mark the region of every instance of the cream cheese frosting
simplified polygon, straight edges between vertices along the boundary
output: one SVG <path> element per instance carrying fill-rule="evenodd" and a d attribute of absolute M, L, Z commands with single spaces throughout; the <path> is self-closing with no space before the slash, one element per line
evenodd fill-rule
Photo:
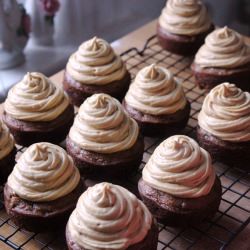
<path fill-rule="evenodd" d="M 242 35 L 233 30 L 228 28 L 229 27 L 226 27 L 215 30 L 207 36 L 205 40 L 205 44 L 199 49 L 195 57 L 194 62 L 203 68 L 211 67 L 218 68 L 224 68 L 229 69 L 238 67 L 243 66 L 250 63 L 250 45 L 246 43 Z"/>
<path fill-rule="evenodd" d="M 243 92 L 241 89 L 237 88 L 235 84 L 224 83 L 219 85 L 212 89 L 205 99 L 202 107 L 201 111 L 198 116 L 198 123 L 200 127 L 215 136 L 225 141 L 240 142 L 250 141 L 250 92 Z"/>
<path fill-rule="evenodd" d="M 146 67 L 139 71 L 134 81 L 131 85 L 125 97 L 125 100 L 128 105 L 144 113 L 152 115 L 159 115 L 172 114 L 178 111 L 183 109 L 186 105 L 187 101 L 185 97 L 184 92 L 180 83 L 175 79 L 170 71 L 163 67 L 153 64 Z"/>
<path fill-rule="evenodd" d="M 146 206 L 131 193 L 122 187 L 108 183 L 101 183 L 87 189 L 79 198 L 76 208 L 71 215 L 68 222 L 68 230 L 72 240 L 85 249 L 98 250 L 104 250 L 109 249 L 118 250 L 122 250 L 126 249 L 130 246 L 142 241 L 146 236 L 152 225 L 152 217 Z"/>
<path fill-rule="evenodd" d="M 63 90 L 55 85 L 52 81 L 42 74 L 37 72 L 33 72 L 31 73 L 27 73 L 22 80 L 9 90 L 7 98 L 4 105 L 5 112 L 15 119 L 20 120 L 34 122 L 42 122 L 51 121 L 58 117 L 69 105 L 69 101 Z"/>
<path fill-rule="evenodd" d="M 95 37 L 81 44 L 76 52 L 71 55 L 67 64 L 66 69 L 67 73 L 75 80 L 81 83 L 85 84 L 104 85 L 122 79 L 125 75 L 127 71 L 125 65 L 120 57 L 121 56 L 116 55 L 109 43 L 102 39 Z"/>
<path fill-rule="evenodd" d="M 127 114 L 118 100 L 106 94 L 95 94 L 86 99 L 84 103 L 80 106 L 79 111 L 69 132 L 69 138 L 83 149 L 100 153 L 112 153 L 126 150 L 130 148 L 134 145 L 138 138 L 139 130 L 137 123 L 131 118 Z"/>
<path fill-rule="evenodd" d="M 14 139 L 12 135 L 11 135 L 7 126 L 0 120 L 0 160 L 4 158 L 6 156 L 13 150 L 14 146 Z"/>
<path fill-rule="evenodd" d="M 67 154 L 65 150 L 58 146 L 50 143 L 42 142 L 31 145 L 20 157 L 8 179 L 7 183 L 18 196 L 26 200 L 38 202 L 43 202 L 52 201 L 64 196 L 65 196 L 74 190 L 79 183 L 80 179 L 80 175 L 78 170 L 75 166 L 71 157 Z"/>
<path fill-rule="evenodd" d="M 212 24 L 207 10 L 200 0 L 168 0 L 165 7 L 162 11 L 161 15 L 159 18 L 159 22 L 160 26 L 169 32 L 173 34 L 190 36 L 199 34 L 208 30 Z"/>
<path fill-rule="evenodd" d="M 208 152 L 201 148 L 199 146 L 195 140 L 183 135 L 176 135 L 170 137 L 161 143 L 155 150 L 143 170 L 142 175 L 143 180 L 150 186 L 156 189 L 177 197 L 186 198 L 195 198 L 207 195 L 210 191 L 215 181 L 215 171 L 211 163 L 211 158 Z"/>

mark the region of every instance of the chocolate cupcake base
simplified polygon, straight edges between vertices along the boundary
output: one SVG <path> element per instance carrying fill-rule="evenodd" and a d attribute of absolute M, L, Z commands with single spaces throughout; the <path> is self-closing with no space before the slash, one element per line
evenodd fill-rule
<path fill-rule="evenodd" d="M 14 147 L 10 153 L 4 157 L 5 158 L 0 159 L 0 185 L 1 185 L 6 182 L 9 175 L 12 171 L 15 164 L 16 148 Z"/>
<path fill-rule="evenodd" d="M 175 134 L 179 132 L 183 129 L 184 129 L 187 124 L 189 118 L 190 110 L 191 110 L 190 103 L 188 102 L 183 110 L 180 110 L 173 114 L 167 115 L 155 115 L 145 114 L 135 109 L 127 104 L 125 100 L 123 102 L 124 109 L 128 112 L 131 117 L 135 119 L 139 126 L 143 134 L 149 136 L 167 136 L 167 137 Z"/>
<path fill-rule="evenodd" d="M 151 228 L 146 236 L 143 241 L 140 242 L 135 244 L 128 247 L 127 250 L 157 250 L 158 238 L 158 227 L 156 222 L 154 221 L 152 224 Z M 66 227 L 66 237 L 67 245 L 69 250 L 91 250 L 82 247 L 72 240 L 72 238 L 68 229 L 68 227 Z"/>
<path fill-rule="evenodd" d="M 65 71 L 64 75 L 63 86 L 70 99 L 70 101 L 73 105 L 80 106 L 86 99 L 87 98 L 94 94 L 99 93 L 104 93 L 110 95 L 115 98 L 121 101 L 125 95 L 129 87 L 131 81 L 131 77 L 128 71 L 127 72 L 124 77 L 120 80 L 114 81 L 108 84 L 102 85 L 87 84 L 79 82 L 75 80 Z"/>
<path fill-rule="evenodd" d="M 163 49 L 173 53 L 185 56 L 191 56 L 195 54 L 204 42 L 205 38 L 208 34 L 214 30 L 214 25 L 210 25 L 212 26 L 207 31 L 202 33 L 198 35 L 189 36 L 185 35 L 179 35 L 170 33 L 160 26 L 159 22 L 157 25 L 157 34 L 159 43 Z"/>
<path fill-rule="evenodd" d="M 208 151 L 213 159 L 221 162 L 224 163 L 229 166 L 236 167 L 249 171 L 250 171 L 249 163 L 250 161 L 250 141 L 244 142 L 236 142 L 224 141 L 220 139 L 203 129 L 199 126 L 197 126 L 197 138 L 200 145 L 202 147 Z"/>
<path fill-rule="evenodd" d="M 105 154 L 89 151 L 82 149 L 67 136 L 66 142 L 66 146 L 68 154 L 73 158 L 75 164 L 79 169 L 82 176 L 87 178 L 94 179 L 100 181 L 110 181 L 114 183 L 116 178 L 120 179 L 132 174 L 137 170 L 141 162 L 143 155 L 144 147 L 144 143 L 143 138 L 139 136 L 136 142 L 130 149 L 123 151 L 109 154 Z"/>
<path fill-rule="evenodd" d="M 74 120 L 74 107 L 70 104 L 63 113 L 58 117 L 52 121 L 46 122 L 35 122 L 21 121 L 13 118 L 4 111 L 3 118 L 4 122 L 5 122 L 14 138 L 17 144 L 24 146 L 28 146 L 34 143 L 39 142 L 50 142 L 55 144 L 59 143 L 65 139 Z"/>
<path fill-rule="evenodd" d="M 179 198 L 158 190 L 149 186 L 146 182 L 140 179 L 138 185 L 139 192 L 142 199 L 145 204 L 154 216 L 161 222 L 169 226 L 182 226 L 198 224 L 199 223 L 206 218 L 214 215 L 218 209 L 220 202 L 222 193 L 221 182 L 217 176 L 215 182 L 210 192 L 210 193 L 204 196 L 196 198 Z"/>
<path fill-rule="evenodd" d="M 85 190 L 84 184 L 81 180 L 77 187 L 70 193 L 65 196 L 55 200 L 46 202 L 34 202 L 25 200 L 16 195 L 7 183 L 4 188 L 4 204 L 8 215 L 12 216 L 11 219 L 17 227 L 21 227 L 29 231 L 38 232 L 58 230 L 60 228 L 65 226 L 69 217 L 69 216 L 74 209 L 76 205 L 77 201 L 80 196 Z"/>
<path fill-rule="evenodd" d="M 219 84 L 226 82 L 233 83 L 237 85 L 237 87 L 238 87 L 245 91 L 250 91 L 250 86 L 249 82 L 250 76 L 250 64 L 240 67 L 234 69 L 212 68 L 203 68 L 198 65 L 199 64 L 193 63 L 191 66 L 191 68 L 195 77 L 196 84 L 201 88 L 204 89 L 211 89 L 218 85 Z"/>

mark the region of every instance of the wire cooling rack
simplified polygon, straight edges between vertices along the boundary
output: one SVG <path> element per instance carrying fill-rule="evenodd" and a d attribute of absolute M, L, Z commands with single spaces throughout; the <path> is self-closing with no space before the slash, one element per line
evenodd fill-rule
<path fill-rule="evenodd" d="M 214 163 L 217 173 L 221 180 L 223 188 L 223 194 L 219 210 L 216 214 L 213 219 L 205 221 L 198 226 L 185 228 L 172 228 L 159 224 L 159 235 L 158 250 L 173 249 L 225 249 L 236 236 L 247 226 L 250 221 L 250 175 L 242 170 L 228 167 L 217 162 Z M 192 108 L 190 118 L 188 124 L 182 133 L 195 138 L 195 130 L 197 123 L 197 115 L 201 107 L 206 91 L 196 87 L 191 71 L 189 67 L 192 59 L 176 55 L 162 50 L 157 42 L 157 38 L 153 36 L 146 41 L 144 48 L 140 52 L 137 48 L 132 48 L 120 55 L 126 63 L 133 78 L 139 70 L 148 65 L 155 63 L 166 67 L 172 71 L 176 77 L 182 80 L 185 93 L 191 104 Z M 60 231 L 46 234 L 35 234 L 16 227 L 11 221 L 4 209 L 3 202 L 2 188 L 1 186 L 0 217 L 0 250 L 19 249 L 25 249 L 29 250 L 38 249 L 54 249 L 61 250 L 66 249 L 64 234 L 64 228 Z M 153 138 L 145 137 L 145 150 L 143 160 L 139 172 L 128 180 L 128 184 L 136 188 L 137 182 L 141 175 L 141 170 L 156 147 L 164 138 Z M 19 146 L 17 158 L 25 149 Z"/>

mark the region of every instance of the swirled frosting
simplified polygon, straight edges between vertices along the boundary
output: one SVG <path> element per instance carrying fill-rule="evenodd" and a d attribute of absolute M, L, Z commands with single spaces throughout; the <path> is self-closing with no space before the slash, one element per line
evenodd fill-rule
<path fill-rule="evenodd" d="M 56 118 L 68 107 L 69 103 L 68 97 L 64 94 L 63 90 L 55 85 L 46 77 L 42 74 L 37 72 L 33 72 L 31 73 L 27 73 L 22 80 L 9 90 L 7 98 L 4 105 L 5 112 L 14 118 L 18 120 L 28 121 L 35 122 L 50 121 Z"/>
<path fill-rule="evenodd" d="M 205 40 L 205 44 L 199 49 L 195 57 L 194 62 L 203 68 L 209 67 L 222 68 L 229 68 L 227 69 L 239 67 L 250 63 L 250 46 L 244 40 L 243 36 L 235 31 L 226 27 L 215 30 L 207 36 Z"/>
<path fill-rule="evenodd" d="M 215 171 L 211 163 L 211 159 L 209 153 L 202 148 L 192 139 L 183 135 L 177 135 L 170 137 L 161 143 L 155 150 L 148 162 L 145 166 L 142 173 L 142 179 L 152 187 L 156 189 L 172 195 L 176 197 L 187 198 L 194 198 L 207 195 L 210 191 L 215 181 Z"/>
<path fill-rule="evenodd" d="M 76 188 L 80 180 L 80 175 L 78 170 L 75 166 L 71 157 L 67 155 L 66 151 L 59 146 L 49 143 L 42 142 L 31 145 L 20 157 L 8 179 L 8 184 L 18 196 L 26 200 L 40 202 L 50 201 L 55 200 L 68 194 Z"/>
<path fill-rule="evenodd" d="M 105 40 L 95 37 L 83 43 L 74 54 L 71 55 L 67 64 L 66 69 L 67 73 L 75 80 L 82 83 L 87 84 L 104 85 L 122 79 L 126 73 L 126 69 L 125 65 L 121 59 L 120 56 L 116 55 L 112 48 Z"/>
<path fill-rule="evenodd" d="M 71 236 L 72 240 L 85 249 L 98 250 L 112 249 L 115 250 L 122 250 L 126 249 L 130 246 L 142 241 L 146 236 L 152 224 L 152 217 L 146 206 L 131 193 L 122 187 L 108 183 L 101 183 L 87 189 L 81 196 L 78 201 L 76 208 L 71 215 L 68 222 L 68 229 Z"/>
<path fill-rule="evenodd" d="M 184 108 L 187 102 L 182 88 L 181 84 L 179 84 L 170 71 L 163 67 L 153 64 L 146 67 L 139 71 L 134 81 L 131 85 L 125 97 L 125 100 L 128 105 L 144 113 L 154 115 L 158 115 L 171 114 L 175 112 Z"/>
<path fill-rule="evenodd" d="M 114 98 L 106 94 L 95 94 L 86 99 L 84 103 L 80 107 L 79 111 L 69 132 L 69 138 L 83 149 L 100 153 L 112 153 L 127 150 L 133 146 L 138 138 L 139 130 L 137 123 L 125 113 L 121 104 Z"/>
<path fill-rule="evenodd" d="M 205 99 L 202 107 L 201 111 L 198 116 L 198 122 L 199 126 L 213 135 L 223 140 L 237 142 L 250 141 L 250 92 L 244 92 L 233 84 L 228 83 L 224 83 L 219 85 L 212 89 Z"/>
<path fill-rule="evenodd" d="M 7 126 L 0 120 L 0 159 L 2 159 L 6 156 L 13 150 L 14 146 L 14 139 L 12 135 L 11 135 Z"/>
<path fill-rule="evenodd" d="M 162 11 L 161 15 L 159 18 L 159 22 L 160 26 L 169 32 L 174 34 L 181 35 L 186 35 L 190 36 L 199 34 L 208 30 L 212 24 L 207 10 L 200 0 L 168 0 L 165 7 Z"/>

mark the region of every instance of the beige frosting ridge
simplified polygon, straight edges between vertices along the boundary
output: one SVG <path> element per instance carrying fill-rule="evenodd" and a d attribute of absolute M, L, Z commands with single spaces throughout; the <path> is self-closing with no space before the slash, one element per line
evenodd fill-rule
<path fill-rule="evenodd" d="M 128 115 L 123 109 L 122 105 L 114 98 L 106 94 L 95 94 L 86 99 L 84 103 L 80 106 L 79 111 L 70 130 L 69 135 L 70 139 L 77 144 L 83 149 L 100 153 L 112 153 L 126 150 L 130 148 L 134 145 L 138 138 L 139 130 L 137 123 L 131 118 Z"/>
<path fill-rule="evenodd" d="M 0 120 L 0 160 L 4 158 L 6 156 L 13 150 L 14 146 L 14 139 L 12 135 L 11 135 L 7 126 Z"/>
<path fill-rule="evenodd" d="M 224 83 L 219 85 L 212 89 L 205 99 L 202 107 L 201 111 L 198 116 L 198 122 L 199 126 L 213 135 L 223 140 L 228 141 L 239 142 L 250 141 L 250 92 L 244 92 L 233 84 L 228 83 Z"/>
<path fill-rule="evenodd" d="M 125 97 L 125 100 L 128 105 L 144 113 L 154 115 L 158 115 L 171 114 L 176 112 L 179 110 L 184 109 L 187 103 L 181 84 L 179 84 L 170 71 L 163 67 L 153 64 L 146 67 L 139 71 L 134 81 L 131 85 Z"/>
<path fill-rule="evenodd" d="M 52 83 L 47 77 L 40 73 L 36 72 L 27 73 L 22 80 L 9 90 L 7 98 L 4 104 L 4 108 L 7 114 L 18 120 L 28 121 L 35 122 L 49 121 L 53 120 L 59 116 L 67 108 L 69 104 L 68 97 L 65 95 L 63 90 Z"/>
<path fill-rule="evenodd" d="M 75 166 L 71 157 L 66 152 L 64 149 L 56 145 L 49 143 L 42 142 L 31 145 L 20 157 L 8 179 L 8 184 L 18 196 L 26 200 L 40 202 L 51 201 L 67 195 L 75 189 L 80 180 L 80 175 L 78 170 Z"/>
<path fill-rule="evenodd" d="M 161 15 L 159 18 L 159 22 L 160 26 L 167 30 L 168 32 L 179 35 L 186 35 L 190 36 L 199 34 L 206 31 L 210 28 L 211 24 L 211 20 L 207 10 L 200 0 L 168 0 L 165 7 L 162 11 Z"/>
<path fill-rule="evenodd" d="M 71 215 L 68 222 L 68 229 L 71 236 L 72 240 L 85 249 L 98 250 L 112 249 L 121 250 L 127 249 L 130 246 L 142 241 L 146 236 L 152 224 L 152 217 L 146 206 L 131 193 L 123 187 L 107 183 L 101 183 L 87 189 L 81 196 L 78 201 L 76 208 Z"/>
<path fill-rule="evenodd" d="M 143 170 L 142 175 L 143 180 L 149 185 L 154 188 L 177 197 L 186 198 L 194 198 L 207 195 L 210 191 L 215 181 L 215 171 L 211 163 L 211 159 L 209 153 L 202 148 L 201 149 L 195 140 L 183 135 L 176 135 L 170 137 L 161 143 L 155 150 Z"/>
<path fill-rule="evenodd" d="M 195 57 L 194 62 L 200 66 L 204 68 L 208 67 L 221 68 L 229 68 L 227 69 L 239 67 L 250 63 L 250 46 L 244 40 L 243 36 L 235 31 L 226 27 L 215 30 L 207 36 L 205 40 L 205 44 L 199 49 Z"/>
<path fill-rule="evenodd" d="M 116 55 L 111 46 L 105 40 L 95 37 L 83 43 L 74 54 L 71 55 L 67 64 L 66 69 L 68 73 L 74 80 L 87 84 L 104 85 L 121 79 L 125 76 L 126 72 L 126 67 L 122 60 L 121 60 L 120 56 Z"/>

